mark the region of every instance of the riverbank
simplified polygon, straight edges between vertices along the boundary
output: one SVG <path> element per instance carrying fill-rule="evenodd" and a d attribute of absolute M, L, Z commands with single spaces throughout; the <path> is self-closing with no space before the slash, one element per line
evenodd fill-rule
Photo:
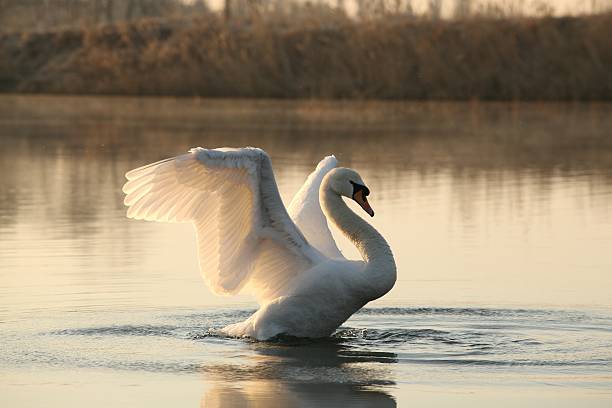
<path fill-rule="evenodd" d="M 296 25 L 270 21 L 225 21 L 216 15 L 192 20 L 147 20 L 88 29 L 84 28 L 44 33 L 13 33 L 0 35 L 0 92 L 84 94 L 156 95 L 227 97 L 457 100 L 612 100 L 612 14 L 557 18 L 470 19 L 461 21 L 437 21 L 400 18 L 358 22 L 346 19 L 330 22 L 301 22 Z"/>

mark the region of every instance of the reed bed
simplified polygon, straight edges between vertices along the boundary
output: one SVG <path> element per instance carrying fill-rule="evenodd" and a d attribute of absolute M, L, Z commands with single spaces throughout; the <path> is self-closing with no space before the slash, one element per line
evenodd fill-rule
<path fill-rule="evenodd" d="M 0 35 L 0 92 L 83 94 L 156 95 L 223 97 L 354 99 L 469 100 L 612 100 L 612 13 L 588 16 L 556 18 L 552 17 L 496 19 L 483 17 L 451 21 L 393 17 L 363 21 L 340 18 L 323 21 L 276 21 L 260 19 L 226 20 L 219 16 L 212 15 L 196 19 L 152 19 L 108 25 L 92 29 L 84 28 L 42 33 L 12 33 Z"/>

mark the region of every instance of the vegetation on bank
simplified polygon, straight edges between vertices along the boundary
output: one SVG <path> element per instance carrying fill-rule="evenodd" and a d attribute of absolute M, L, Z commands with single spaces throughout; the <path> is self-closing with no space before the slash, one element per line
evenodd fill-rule
<path fill-rule="evenodd" d="M 167 95 L 215 97 L 424 99 L 539 100 L 612 100 L 612 13 L 588 16 L 556 18 L 552 17 L 495 19 L 482 17 L 459 20 L 439 20 L 392 17 L 383 19 L 353 20 L 340 15 L 323 21 L 308 19 L 287 21 L 250 18 L 227 20 L 213 13 L 196 19 L 152 19 L 113 24 L 91 29 L 84 28 L 42 33 L 0 33 L 0 92 L 13 92 L 89 94 Z"/>

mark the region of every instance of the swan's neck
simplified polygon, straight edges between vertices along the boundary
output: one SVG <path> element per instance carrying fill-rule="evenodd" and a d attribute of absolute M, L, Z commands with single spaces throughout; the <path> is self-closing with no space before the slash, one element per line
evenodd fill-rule
<path fill-rule="evenodd" d="M 352 211 L 338 194 L 323 184 L 320 193 L 320 200 L 322 204 L 322 208 L 327 218 L 331 220 L 357 248 L 366 264 L 365 273 L 368 286 L 366 296 L 368 301 L 382 296 L 392 288 L 396 280 L 396 268 L 394 258 L 389 245 L 376 229 Z"/>

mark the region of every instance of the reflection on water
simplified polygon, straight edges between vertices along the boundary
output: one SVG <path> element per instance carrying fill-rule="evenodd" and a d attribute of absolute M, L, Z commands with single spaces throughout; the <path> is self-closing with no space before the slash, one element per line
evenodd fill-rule
<path fill-rule="evenodd" d="M 348 405 L 352 407 L 379 407 L 383 408 L 396 407 L 396 401 L 386 393 L 358 388 L 354 386 L 341 384 L 286 384 L 270 381 L 245 382 L 240 389 L 225 385 L 217 385 L 205 393 L 201 402 L 201 407 L 268 407 L 272 408 L 289 407 L 339 407 Z"/>
<path fill-rule="evenodd" d="M 255 353 L 237 364 L 228 363 L 203 367 L 202 372 L 207 383 L 212 382 L 213 386 L 204 393 L 201 406 L 210 407 L 239 407 L 246 406 L 277 407 L 300 406 L 336 407 L 346 404 L 359 407 L 366 406 L 396 407 L 395 400 L 386 392 L 371 387 L 392 385 L 392 372 L 385 367 L 376 367 L 373 363 L 395 363 L 395 353 L 372 352 L 351 354 L 341 345 L 332 341 L 302 342 L 281 345 L 253 344 L 251 351 Z"/>
<path fill-rule="evenodd" d="M 62 405 L 99 405 L 86 390 L 121 390 L 116 405 L 138 405 L 265 406 L 395 406 L 440 395 L 410 386 L 453 387 L 475 384 L 496 388 L 500 382 L 523 388 L 525 384 L 554 384 L 556 388 L 605 391 L 612 358 L 608 317 L 595 316 L 584 310 L 612 308 L 612 255 L 612 105 L 560 104 L 371 103 L 240 101 L 23 96 L 1 96 L 0 101 L 0 326 L 0 381 L 0 405 L 32 405 L 39 392 Z M 248 316 L 254 306 L 251 297 L 223 298 L 212 295 L 203 285 L 198 270 L 193 232 L 191 226 L 127 221 L 121 188 L 126 170 L 198 147 L 245 146 L 260 146 L 271 154 L 282 196 L 287 202 L 320 158 L 333 152 L 343 164 L 357 168 L 372 189 L 371 202 L 377 215 L 371 220 L 392 245 L 398 266 L 398 285 L 376 304 L 386 308 L 358 313 L 330 341 L 304 344 L 261 344 L 216 337 L 213 330 Z M 562 400 L 588 406 L 586 394 L 566 391 Z M 146 387 L 147 398 L 127 398 L 133 384 Z M 72 384 L 69 401 L 58 397 L 60 384 Z M 340 235 L 340 248 L 351 257 L 358 254 Z M 526 397 L 519 405 L 535 400 L 506 390 L 506 398 Z M 147 375 L 162 375 L 161 386 Z M 589 399 L 596 406 L 603 393 Z M 197 376 L 197 387 L 187 382 Z M 216 312 L 200 312 L 206 306 Z"/>

